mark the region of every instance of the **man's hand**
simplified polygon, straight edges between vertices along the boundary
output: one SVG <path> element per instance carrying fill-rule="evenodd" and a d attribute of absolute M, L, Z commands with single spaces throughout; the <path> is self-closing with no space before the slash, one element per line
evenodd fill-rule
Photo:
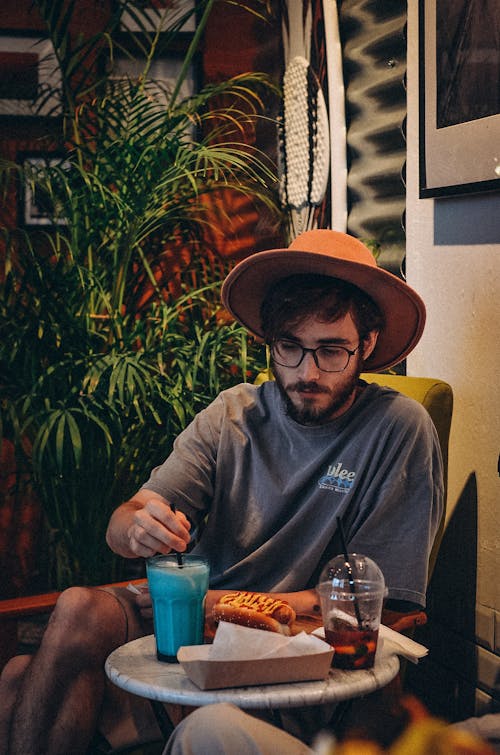
<path fill-rule="evenodd" d="M 107 533 L 107 542 L 113 551 L 125 557 L 131 558 L 140 557 L 148 557 L 158 553 L 166 554 L 172 551 L 185 551 L 190 540 L 190 523 L 186 516 L 180 511 L 174 512 L 168 502 L 159 494 L 145 490 L 140 490 L 131 500 L 118 507 L 111 517 Z"/>
<path fill-rule="evenodd" d="M 152 602 L 151 597 L 149 591 L 148 585 L 141 585 L 138 589 L 135 598 L 135 603 L 138 608 L 143 619 L 153 619 Z"/>
<path fill-rule="evenodd" d="M 142 507 L 135 510 L 132 523 L 128 530 L 129 546 L 132 552 L 138 556 L 148 557 L 157 553 L 166 554 L 172 550 L 184 552 L 190 540 L 190 523 L 183 513 L 178 511 L 174 512 L 165 500 L 158 498 L 149 498 Z"/>

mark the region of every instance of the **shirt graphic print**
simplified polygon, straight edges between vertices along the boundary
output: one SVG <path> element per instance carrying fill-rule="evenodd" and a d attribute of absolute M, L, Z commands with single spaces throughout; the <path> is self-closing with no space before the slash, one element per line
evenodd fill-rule
<path fill-rule="evenodd" d="M 348 470 L 343 467 L 342 460 L 328 465 L 327 473 L 320 478 L 318 484 L 320 488 L 332 490 L 341 493 L 347 493 L 352 488 L 356 473 Z"/>

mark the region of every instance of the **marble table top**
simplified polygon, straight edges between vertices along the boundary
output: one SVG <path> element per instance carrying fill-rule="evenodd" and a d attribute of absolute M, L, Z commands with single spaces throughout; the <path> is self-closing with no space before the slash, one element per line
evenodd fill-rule
<path fill-rule="evenodd" d="M 110 654 L 105 665 L 106 674 L 114 684 L 134 694 L 153 700 L 195 707 L 218 702 L 231 702 L 244 709 L 275 709 L 319 705 L 338 702 L 364 695 L 386 685 L 397 675 L 400 666 L 398 656 L 390 649 L 384 650 L 383 643 L 379 642 L 374 668 L 366 670 L 346 671 L 331 669 L 327 679 L 318 681 L 306 681 L 259 686 L 237 687 L 213 690 L 201 690 L 188 677 L 180 664 L 157 661 L 154 634 L 130 642 L 118 648 Z"/>

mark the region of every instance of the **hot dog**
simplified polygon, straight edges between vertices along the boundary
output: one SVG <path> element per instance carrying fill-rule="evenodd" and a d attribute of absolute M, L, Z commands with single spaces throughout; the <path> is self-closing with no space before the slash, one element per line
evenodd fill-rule
<path fill-rule="evenodd" d="M 295 611 L 287 602 L 259 593 L 240 591 L 223 595 L 213 607 L 213 617 L 216 622 L 223 621 L 234 623 L 287 635 L 291 635 L 291 625 L 296 618 Z"/>

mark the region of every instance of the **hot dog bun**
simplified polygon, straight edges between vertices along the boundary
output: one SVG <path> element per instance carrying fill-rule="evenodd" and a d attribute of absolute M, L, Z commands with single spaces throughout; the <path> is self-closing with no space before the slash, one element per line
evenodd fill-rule
<path fill-rule="evenodd" d="M 291 625 L 296 617 L 295 611 L 287 602 L 259 593 L 240 591 L 223 595 L 213 607 L 213 617 L 216 622 L 223 621 L 275 632 L 286 635 L 291 635 Z"/>

